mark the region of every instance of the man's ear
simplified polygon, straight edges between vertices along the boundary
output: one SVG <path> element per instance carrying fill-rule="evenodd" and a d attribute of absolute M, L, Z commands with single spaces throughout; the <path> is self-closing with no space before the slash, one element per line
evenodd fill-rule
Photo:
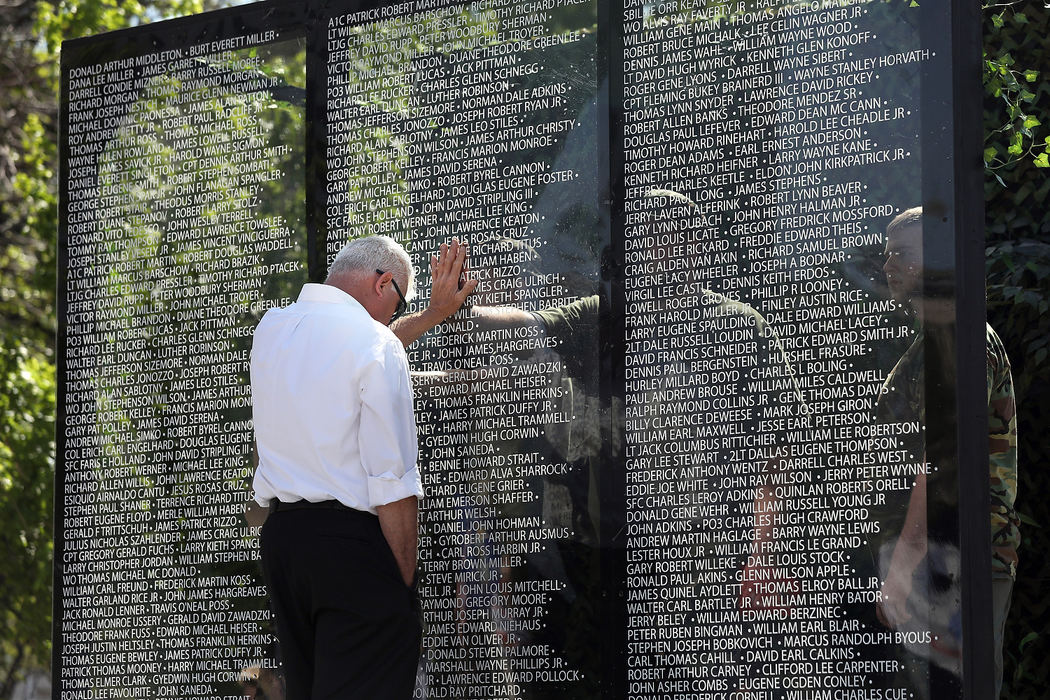
<path fill-rule="evenodd" d="M 392 278 L 392 274 L 389 270 L 380 275 L 376 275 L 373 282 L 372 289 L 376 295 L 381 297 L 385 294 L 384 286 L 390 287 L 390 281 Z"/>

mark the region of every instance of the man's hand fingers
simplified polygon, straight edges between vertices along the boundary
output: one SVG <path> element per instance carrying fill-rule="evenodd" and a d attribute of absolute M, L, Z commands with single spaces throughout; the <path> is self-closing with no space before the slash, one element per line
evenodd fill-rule
<path fill-rule="evenodd" d="M 458 238 L 454 237 L 446 249 L 448 256 L 448 260 L 449 264 L 454 264 L 460 253 L 461 244 Z"/>
<path fill-rule="evenodd" d="M 466 259 L 467 250 L 465 245 L 460 245 L 455 252 L 455 256 L 452 263 L 453 272 L 458 278 L 466 266 Z"/>
<path fill-rule="evenodd" d="M 464 273 L 467 263 L 468 245 L 457 238 L 453 238 L 449 244 L 441 243 L 438 252 L 430 256 L 431 274 L 431 294 L 428 308 L 438 312 L 443 320 L 458 310 L 478 285 L 478 281 L 467 279 Z"/>
<path fill-rule="evenodd" d="M 450 269 L 458 274 L 461 271 L 466 268 L 467 252 L 468 246 L 454 238 L 451 245 L 443 243 L 440 245 L 438 255 L 431 255 L 431 265 L 434 270 L 441 269 L 446 270 Z"/>

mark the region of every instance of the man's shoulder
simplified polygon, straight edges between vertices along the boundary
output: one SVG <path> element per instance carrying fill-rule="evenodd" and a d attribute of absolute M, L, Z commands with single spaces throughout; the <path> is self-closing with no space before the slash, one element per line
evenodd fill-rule
<path fill-rule="evenodd" d="M 282 323 L 288 314 L 288 310 L 296 305 L 293 304 L 286 307 L 272 307 L 267 309 L 254 328 L 252 334 L 252 344 L 256 347 L 265 342 L 268 336 L 271 336 Z"/>
<path fill-rule="evenodd" d="M 334 343 L 348 351 L 361 362 L 366 362 L 370 359 L 385 362 L 387 358 L 398 358 L 407 365 L 407 354 L 403 344 L 389 328 L 366 315 L 355 314 L 345 315 L 340 313 L 337 318 L 325 319 L 328 324 L 326 331 L 330 333 Z"/>
<path fill-rule="evenodd" d="M 352 350 L 356 353 L 366 352 L 369 347 L 379 348 L 397 339 L 390 331 L 367 315 L 347 305 L 304 302 L 300 301 L 284 307 L 268 309 L 254 329 L 253 347 L 259 347 L 271 342 L 288 343 L 309 342 L 315 351 L 321 351 L 325 345 L 330 349 Z"/>
<path fill-rule="evenodd" d="M 396 357 L 407 365 L 407 353 L 401 340 L 388 327 L 376 322 L 375 327 L 376 336 L 373 345 L 380 354 L 390 357 Z"/>
<path fill-rule="evenodd" d="M 991 387 L 1000 387 L 1009 376 L 1011 371 L 1011 365 L 1005 347 L 997 334 L 990 324 L 986 324 L 986 359 L 988 380 Z M 1009 392 L 1012 393 L 1012 385 Z"/>
<path fill-rule="evenodd" d="M 986 349 L 990 364 L 997 361 L 1001 361 L 1008 365 L 1009 363 L 1004 344 L 996 332 L 991 325 L 986 323 Z"/>

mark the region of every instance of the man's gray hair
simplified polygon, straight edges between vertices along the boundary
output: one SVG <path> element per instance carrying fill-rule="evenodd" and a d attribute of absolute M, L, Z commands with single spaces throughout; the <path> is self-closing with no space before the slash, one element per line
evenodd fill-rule
<path fill-rule="evenodd" d="M 372 235 L 350 240 L 337 254 L 329 269 L 328 279 L 339 275 L 361 271 L 372 275 L 377 269 L 392 273 L 407 300 L 413 299 L 416 293 L 414 269 L 409 256 L 402 246 L 387 236 Z M 407 281 L 407 285 L 401 286 L 401 280 Z"/>

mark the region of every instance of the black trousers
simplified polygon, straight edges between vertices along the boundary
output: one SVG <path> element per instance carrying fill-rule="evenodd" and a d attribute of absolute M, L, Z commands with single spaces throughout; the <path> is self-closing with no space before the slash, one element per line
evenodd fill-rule
<path fill-rule="evenodd" d="M 271 512 L 261 531 L 262 566 L 276 623 L 288 700 L 407 700 L 412 695 L 420 649 L 421 628 L 414 591 L 404 584 L 397 563 L 380 529 L 378 518 L 368 513 L 346 509 L 293 508 Z"/>

